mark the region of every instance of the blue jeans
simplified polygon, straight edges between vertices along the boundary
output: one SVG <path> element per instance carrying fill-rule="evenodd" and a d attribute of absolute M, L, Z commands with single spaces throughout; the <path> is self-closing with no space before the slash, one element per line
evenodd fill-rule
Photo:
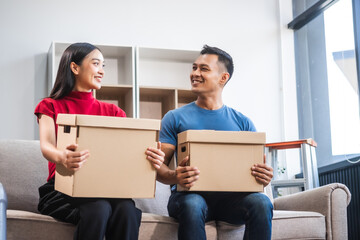
<path fill-rule="evenodd" d="M 238 225 L 245 224 L 245 232 L 244 239 L 259 240 L 264 240 L 271 239 L 271 234 L 273 210 L 272 203 L 266 195 L 259 193 L 221 192 L 173 192 L 170 197 L 168 205 L 169 215 L 179 221 L 178 240 L 197 240 L 206 239 L 205 228 L 205 222 L 214 220 L 223 221 L 232 224 Z"/>

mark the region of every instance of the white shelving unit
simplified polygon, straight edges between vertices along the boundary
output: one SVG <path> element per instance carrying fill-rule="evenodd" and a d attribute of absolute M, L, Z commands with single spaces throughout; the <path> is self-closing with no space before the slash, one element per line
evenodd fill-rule
<path fill-rule="evenodd" d="M 105 75 L 103 79 L 101 90 L 94 91 L 94 96 L 99 100 L 113 103 L 117 105 L 125 111 L 128 117 L 161 119 L 167 111 L 179 107 L 195 100 L 196 96 L 190 91 L 190 81 L 189 77 L 191 70 L 192 63 L 199 55 L 199 51 L 163 49 L 139 47 L 102 45 L 94 44 L 102 51 L 105 61 Z M 50 92 L 54 84 L 61 56 L 65 50 L 71 43 L 57 42 L 52 42 L 48 54 L 48 88 Z"/>

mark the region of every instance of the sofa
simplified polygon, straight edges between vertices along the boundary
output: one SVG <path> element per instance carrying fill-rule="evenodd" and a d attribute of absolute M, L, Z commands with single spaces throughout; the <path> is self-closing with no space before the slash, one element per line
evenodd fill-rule
<path fill-rule="evenodd" d="M 39 141 L 33 140 L 0 140 L 0 240 L 5 239 L 5 233 L 8 240 L 31 239 L 43 240 L 62 239 L 72 239 L 75 227 L 71 224 L 61 222 L 51 217 L 39 214 L 37 210 L 38 196 L 38 187 L 43 184 L 47 176 L 47 162 L 41 154 Z M 351 194 L 345 185 L 335 183 L 311 190 L 273 199 L 274 210 L 272 239 L 347 239 L 347 215 L 346 210 L 351 198 Z M 136 204 L 143 212 L 139 238 L 144 240 L 157 239 L 177 239 L 177 231 L 178 225 L 176 221 L 168 215 L 166 206 L 170 192 L 170 187 L 157 182 L 156 195 L 155 199 L 135 199 Z M 231 225 L 224 222 L 217 222 L 213 221 L 206 224 L 207 239 L 242 239 L 245 227 Z"/>

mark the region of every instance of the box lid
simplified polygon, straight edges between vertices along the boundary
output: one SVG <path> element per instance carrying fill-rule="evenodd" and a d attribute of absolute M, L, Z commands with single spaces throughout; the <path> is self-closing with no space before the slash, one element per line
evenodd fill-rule
<path fill-rule="evenodd" d="M 58 114 L 56 123 L 59 125 L 78 126 L 96 127 L 115 128 L 135 129 L 150 130 L 160 130 L 160 120 L 148 119 L 141 119 L 127 118 L 104 116 L 91 115 L 69 114 Z"/>
<path fill-rule="evenodd" d="M 226 131 L 204 130 L 188 130 L 178 134 L 178 143 L 180 144 L 186 142 L 195 142 L 218 143 L 232 143 L 253 144 L 265 144 L 266 140 L 266 134 L 262 132 L 237 131 Z"/>

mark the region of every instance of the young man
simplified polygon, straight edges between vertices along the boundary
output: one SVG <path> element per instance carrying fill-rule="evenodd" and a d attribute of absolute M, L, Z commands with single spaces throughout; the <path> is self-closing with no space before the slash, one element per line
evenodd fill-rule
<path fill-rule="evenodd" d="M 205 45 L 199 56 L 193 64 L 192 71 L 190 75 L 192 90 L 197 96 L 197 100 L 178 109 L 170 111 L 164 116 L 160 133 L 160 140 L 162 144 L 162 150 L 165 154 L 165 162 L 158 171 L 158 180 L 166 184 L 174 184 L 168 205 L 169 215 L 178 220 L 179 224 L 178 237 L 185 240 L 195 240 L 206 239 L 205 228 L 205 221 L 218 220 L 234 224 L 246 224 L 244 239 L 259 240 L 271 239 L 272 213 L 273 207 L 268 197 L 260 193 L 228 192 L 177 192 L 175 184 L 187 187 L 192 187 L 201 176 L 200 170 L 193 166 L 184 166 L 189 157 L 179 159 L 180 163 L 176 170 L 171 170 L 167 167 L 176 150 L 178 133 L 191 129 L 205 129 L 229 131 L 256 131 L 255 127 L 250 119 L 239 112 L 222 104 L 222 92 L 225 85 L 232 75 L 233 71 L 233 62 L 231 56 L 220 49 Z M 273 175 L 273 169 L 265 164 L 257 164 L 252 167 L 251 173 L 259 182 L 265 186 L 269 184 Z M 223 164 L 219 158 L 219 164 Z"/>

